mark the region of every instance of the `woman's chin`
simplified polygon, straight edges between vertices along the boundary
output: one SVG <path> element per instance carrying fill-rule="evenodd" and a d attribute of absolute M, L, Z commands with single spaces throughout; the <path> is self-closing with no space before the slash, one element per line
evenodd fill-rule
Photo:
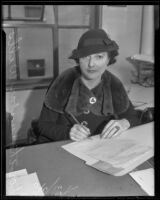
<path fill-rule="evenodd" d="M 95 75 L 87 75 L 86 74 L 85 79 L 88 80 L 92 81 L 97 79 L 98 77 Z"/>
<path fill-rule="evenodd" d="M 88 73 L 84 74 L 85 79 L 90 80 L 94 80 L 95 79 L 96 80 L 99 76 L 99 74 L 95 72 L 93 73 Z"/>

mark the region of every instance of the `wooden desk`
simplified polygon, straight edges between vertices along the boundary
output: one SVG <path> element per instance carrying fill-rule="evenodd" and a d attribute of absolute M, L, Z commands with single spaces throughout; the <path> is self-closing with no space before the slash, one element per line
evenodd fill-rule
<path fill-rule="evenodd" d="M 71 141 L 65 141 L 59 142 L 49 143 L 19 148 L 6 150 L 6 172 L 9 172 L 26 168 L 29 173 L 37 172 L 37 174 L 44 192 L 47 196 L 50 195 L 76 196 L 145 196 L 147 195 L 133 179 L 128 175 L 123 176 L 119 177 L 115 177 L 104 173 L 90 167 L 86 165 L 83 161 L 62 149 L 61 146 Z"/>

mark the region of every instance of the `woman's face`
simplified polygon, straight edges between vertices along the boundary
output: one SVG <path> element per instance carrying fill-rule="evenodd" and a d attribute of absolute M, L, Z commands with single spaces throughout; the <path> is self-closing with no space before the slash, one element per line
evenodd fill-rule
<path fill-rule="evenodd" d="M 102 53 L 98 53 L 90 55 L 86 57 L 80 58 L 79 60 L 81 72 L 83 78 L 87 80 L 95 80 L 101 79 L 101 77 L 104 72 L 109 61 L 108 53 L 106 52 L 100 52 Z"/>

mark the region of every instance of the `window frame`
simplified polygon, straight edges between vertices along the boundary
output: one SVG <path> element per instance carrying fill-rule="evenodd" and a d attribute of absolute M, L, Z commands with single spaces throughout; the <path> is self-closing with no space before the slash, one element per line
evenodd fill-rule
<path fill-rule="evenodd" d="M 56 36 L 55 45 L 57 47 L 55 47 L 57 50 L 57 54 L 55 56 L 55 64 L 58 66 L 59 66 L 59 49 L 58 40 L 59 34 L 58 34 L 60 29 L 74 29 L 93 28 L 97 29 L 95 28 L 100 28 L 102 25 L 102 5 L 90 5 L 91 7 L 91 14 L 90 21 L 89 25 L 59 25 L 58 20 L 58 6 L 61 6 L 59 5 L 55 5 L 53 6 L 55 17 L 55 38 Z M 59 67 L 58 67 L 56 73 L 57 77 L 59 74 Z"/>
<path fill-rule="evenodd" d="M 20 79 L 19 64 L 19 53 L 17 50 L 15 53 L 16 60 L 15 58 L 16 65 L 17 79 L 15 80 L 6 80 L 6 89 L 7 91 L 16 90 L 34 89 L 41 88 L 46 88 L 50 82 L 55 76 L 57 73 L 57 69 L 56 69 L 58 66 L 54 64 L 54 58 L 53 61 L 53 66 L 56 66 L 54 67 L 53 68 L 53 77 L 49 78 L 43 78 L 45 77 L 40 78 L 24 79 Z M 3 24 L 3 28 L 13 28 L 14 30 L 15 36 L 17 39 L 17 32 L 18 28 L 51 28 L 52 32 L 53 48 L 53 59 L 55 50 L 54 47 L 54 38 L 55 28 L 53 24 L 42 24 L 38 23 L 26 24 L 20 24 L 12 23 L 12 25 L 10 24 Z M 17 48 L 17 44 L 15 41 L 15 49 Z"/>
<path fill-rule="evenodd" d="M 7 17 L 2 20 L 7 21 L 21 21 L 36 22 L 43 22 L 44 12 L 45 6 L 43 5 L 37 5 L 39 6 L 43 7 L 42 8 L 41 16 L 37 19 L 36 17 L 34 18 L 29 18 L 25 17 L 27 18 L 23 17 L 25 18 L 20 18 L 12 17 L 12 15 L 11 6 L 15 6 L 16 5 L 5 5 L 8 6 L 8 17 Z M 32 6 L 32 7 L 35 5 L 25 5 L 28 6 Z"/>
<path fill-rule="evenodd" d="M 49 85 L 51 81 L 55 79 L 59 74 L 59 58 L 58 35 L 59 29 L 68 29 L 73 28 L 71 29 L 93 28 L 97 28 L 101 27 L 102 11 L 102 6 L 98 5 L 91 5 L 91 12 L 90 21 L 89 25 L 66 25 L 68 26 L 58 24 L 58 6 L 61 6 L 59 5 L 53 5 L 53 7 L 55 18 L 55 24 L 44 24 L 43 19 L 41 22 L 37 22 L 37 20 L 33 20 L 35 21 L 27 24 L 21 23 L 16 23 L 16 20 L 12 21 L 4 20 L 3 24 L 2 25 L 3 28 L 13 28 L 15 31 L 15 37 L 17 37 L 17 33 L 18 28 L 31 28 L 29 27 L 38 28 L 50 28 L 52 29 L 53 49 L 53 77 L 49 78 L 43 78 L 45 77 L 40 78 L 24 79 L 26 80 L 21 79 L 13 80 L 6 80 L 6 91 L 11 91 L 31 89 L 39 89 L 48 88 Z M 15 52 L 16 56 L 16 59 L 17 73 L 19 73 L 18 52 L 18 51 Z M 25 20 L 20 20 L 23 21 Z"/>

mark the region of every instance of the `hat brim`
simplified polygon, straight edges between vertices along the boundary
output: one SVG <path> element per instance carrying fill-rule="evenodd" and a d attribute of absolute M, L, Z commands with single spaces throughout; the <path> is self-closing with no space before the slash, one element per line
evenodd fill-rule
<path fill-rule="evenodd" d="M 104 52 L 113 51 L 118 49 L 115 49 L 112 45 L 110 46 L 94 45 L 95 46 L 91 46 L 83 48 L 79 50 L 75 49 L 74 51 L 73 49 L 72 55 L 67 58 L 71 59 L 77 59 L 88 56 L 94 54 Z"/>

